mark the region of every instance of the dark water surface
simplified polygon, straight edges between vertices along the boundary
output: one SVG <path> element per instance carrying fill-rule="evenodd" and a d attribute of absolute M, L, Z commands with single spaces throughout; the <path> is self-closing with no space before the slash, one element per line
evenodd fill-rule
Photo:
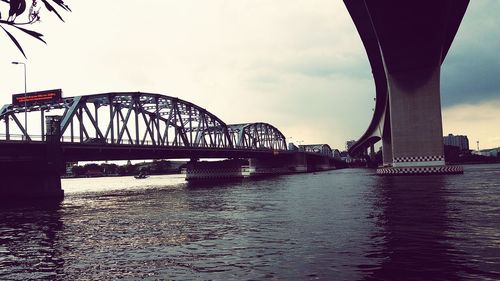
<path fill-rule="evenodd" d="M 142 180 L 126 178 L 74 179 L 62 181 L 67 197 L 61 205 L 53 208 L 41 207 L 4 208 L 0 210 L 0 280 L 274 280 L 500 280 L 500 165 L 465 166 L 465 175 L 420 177 L 398 177 L 386 178 L 374 176 L 372 170 L 350 169 L 310 174 L 304 174 L 206 187 L 187 186 L 181 176 L 157 176 Z"/>

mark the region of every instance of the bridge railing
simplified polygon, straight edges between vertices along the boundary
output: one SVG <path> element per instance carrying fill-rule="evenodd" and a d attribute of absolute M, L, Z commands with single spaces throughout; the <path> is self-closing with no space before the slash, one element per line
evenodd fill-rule
<path fill-rule="evenodd" d="M 31 140 L 27 140 L 24 134 L 10 134 L 8 135 L 4 134 L 0 134 L 0 142 L 1 140 L 18 141 L 43 141 L 45 140 L 44 136 L 40 135 L 30 135 Z"/>
<path fill-rule="evenodd" d="M 111 138 L 102 139 L 100 138 L 92 138 L 81 141 L 79 136 L 75 136 L 72 138 L 69 136 L 61 136 L 61 142 L 66 143 L 70 143 L 92 145 L 120 145 L 155 146 L 169 147 L 190 148 L 218 148 L 215 146 L 210 147 L 195 144 L 191 144 L 190 146 L 181 145 L 175 142 L 167 142 L 161 145 L 158 144 L 150 140 L 146 140 L 142 143 L 138 144 L 133 141 L 123 139 L 117 142 L 115 138 L 114 142 Z M 235 146 L 234 149 L 255 150 L 264 150 L 268 151 L 275 150 L 277 149 L 271 149 L 263 146 L 257 147 Z M 41 135 L 37 140 L 41 140 Z"/>
<path fill-rule="evenodd" d="M 120 143 L 116 142 L 116 138 L 114 141 L 110 138 L 103 139 L 99 138 L 95 138 L 85 139 L 82 141 L 80 141 L 80 136 L 76 135 L 72 137 L 70 136 L 61 136 L 61 143 L 69 143 L 91 145 L 104 145 L 102 146 L 111 145 L 140 145 L 130 140 L 120 140 Z M 6 134 L 0 134 L 0 141 L 32 142 L 41 142 L 45 141 L 45 136 L 41 135 L 30 135 L 31 140 L 27 140 L 23 134 L 9 134 L 8 138 Z M 208 148 L 204 146 L 198 146 L 194 144 L 190 146 L 183 146 L 173 142 L 169 142 L 162 145 L 161 146 L 185 148 L 194 148 L 201 147 Z M 254 150 L 264 150 L 268 151 L 277 149 L 271 149 L 264 147 L 255 147 L 235 146 L 235 149 Z M 147 140 L 139 146 L 159 146 L 152 141 Z"/>

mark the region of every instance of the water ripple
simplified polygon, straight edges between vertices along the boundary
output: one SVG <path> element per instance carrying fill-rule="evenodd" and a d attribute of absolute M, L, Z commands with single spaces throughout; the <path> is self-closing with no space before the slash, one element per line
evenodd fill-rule
<path fill-rule="evenodd" d="M 343 170 L 199 187 L 186 185 L 179 176 L 153 176 L 141 182 L 127 178 L 109 179 L 63 180 L 67 196 L 62 205 L 50 208 L 33 206 L 0 210 L 0 280 L 264 280 L 500 280 L 500 182 L 500 165 L 466 166 L 466 173 L 462 176 L 383 178 L 373 176 L 373 171 L 360 169 Z"/>

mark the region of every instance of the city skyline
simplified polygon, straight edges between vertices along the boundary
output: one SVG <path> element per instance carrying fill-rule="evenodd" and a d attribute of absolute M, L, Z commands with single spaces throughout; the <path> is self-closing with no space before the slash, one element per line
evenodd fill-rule
<path fill-rule="evenodd" d="M 361 41 L 342 1 L 276 1 L 269 3 L 262 1 L 214 1 L 199 3 L 195 1 L 148 1 L 148 7 L 138 1 L 130 1 L 120 6 L 88 0 L 82 3 L 67 2 L 74 12 L 63 14 L 65 24 L 46 12 L 42 16 L 43 23 L 33 26 L 44 34 L 48 46 L 20 34 L 19 38 L 27 54 L 28 80 L 28 91 L 62 88 L 65 97 L 115 91 L 131 91 L 154 92 L 175 96 L 202 106 L 228 123 L 267 122 L 277 127 L 287 136 L 304 143 L 327 143 L 334 148 L 343 149 L 347 140 L 360 138 L 371 119 L 375 89 L 367 57 Z M 500 46 L 496 28 L 500 22 L 495 13 L 500 7 L 497 1 L 471 2 L 442 68 L 441 95 L 444 134 L 468 135 L 471 144 L 479 140 L 482 148 L 500 147 L 500 132 L 496 129 L 500 121 L 500 83 L 496 77 L 500 68 L 500 58 L 497 52 Z M 24 91 L 23 70 L 9 62 L 25 60 L 5 34 L 0 62 L 4 81 L 0 86 L 2 104 L 10 103 L 12 94 Z"/>

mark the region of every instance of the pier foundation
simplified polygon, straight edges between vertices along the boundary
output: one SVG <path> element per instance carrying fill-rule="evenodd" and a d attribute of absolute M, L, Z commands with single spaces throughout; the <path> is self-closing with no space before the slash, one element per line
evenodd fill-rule
<path fill-rule="evenodd" d="M 10 201 L 43 200 L 60 201 L 64 198 L 64 193 L 61 187 L 60 171 L 47 165 L 47 161 L 30 161 L 28 162 L 21 161 L 17 162 L 0 163 L 0 175 L 1 179 L 0 190 L 0 201 Z"/>
<path fill-rule="evenodd" d="M 269 176 L 292 173 L 304 171 L 307 171 L 307 169 L 305 157 L 301 157 L 301 153 L 297 153 L 293 155 L 283 155 L 271 156 L 260 158 L 253 158 L 249 159 L 249 167 L 250 177 L 262 177 Z M 293 164 L 297 160 L 298 165 Z"/>
<path fill-rule="evenodd" d="M 239 180 L 243 178 L 242 167 L 242 160 L 234 160 L 212 161 L 199 161 L 193 160 L 188 162 L 186 168 L 186 181 L 193 182 L 211 182 L 222 181 Z"/>
<path fill-rule="evenodd" d="M 250 167 L 250 176 L 253 177 L 266 176 L 284 174 L 300 173 L 331 170 L 332 169 L 336 169 L 336 165 L 334 160 L 328 156 L 314 155 L 307 154 L 303 152 L 295 152 L 297 153 L 283 155 L 271 156 L 263 158 L 253 159 L 249 159 Z"/>
<path fill-rule="evenodd" d="M 62 155 L 59 137 L 59 131 L 60 121 L 59 116 L 48 116 L 46 120 L 47 130 L 46 139 L 46 143 L 33 144 L 27 141 L 25 146 L 13 146 L 3 145 L 9 151 L 1 154 L 6 155 L 0 161 L 0 201 L 7 202 L 19 202 L 28 200 L 61 201 L 64 197 L 64 192 L 61 187 L 61 180 L 60 175 L 64 170 L 64 163 L 62 159 Z"/>

